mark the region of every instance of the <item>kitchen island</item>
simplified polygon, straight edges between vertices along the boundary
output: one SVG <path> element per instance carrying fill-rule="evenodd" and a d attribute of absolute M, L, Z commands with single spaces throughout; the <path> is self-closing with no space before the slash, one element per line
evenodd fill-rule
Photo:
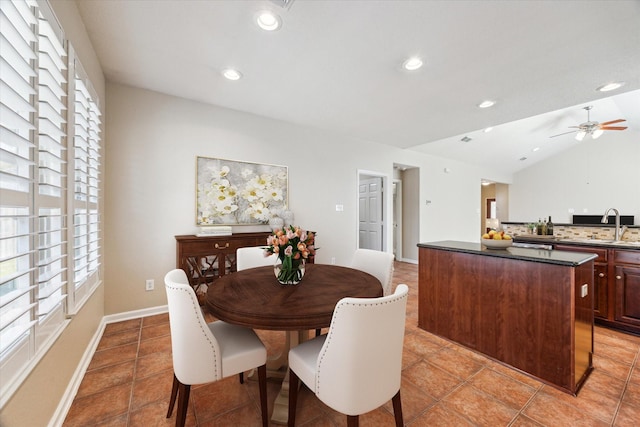
<path fill-rule="evenodd" d="M 503 250 L 488 249 L 480 243 L 442 241 L 419 244 L 419 327 L 427 331 L 480 352 L 498 361 L 529 374 L 570 394 L 576 394 L 592 370 L 593 336 L 593 261 L 597 255 L 574 252 L 511 247 Z"/>

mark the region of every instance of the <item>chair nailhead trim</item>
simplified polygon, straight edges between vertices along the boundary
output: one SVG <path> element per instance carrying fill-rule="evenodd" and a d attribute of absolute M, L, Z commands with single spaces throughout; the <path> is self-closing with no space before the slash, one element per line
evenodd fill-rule
<path fill-rule="evenodd" d="M 216 373 L 218 372 L 218 355 L 216 351 L 214 343 L 210 339 L 208 335 L 204 330 L 201 322 L 198 322 L 199 328 L 200 326 L 201 331 L 211 346 L 212 351 L 214 355 L 214 359 L 213 362 Z M 188 293 L 187 294 L 191 297 L 191 291 L 180 287 L 175 287 L 170 285 L 166 285 L 168 288 Z M 197 318 L 200 305 L 196 307 L 194 303 L 192 297 L 190 299 L 192 303 L 192 307 L 194 310 L 194 314 Z M 220 377 L 223 375 L 221 373 Z"/>
<path fill-rule="evenodd" d="M 332 327 L 335 319 L 337 319 L 343 306 L 349 305 L 354 306 L 372 306 L 385 305 L 390 303 L 394 303 L 400 300 L 408 298 L 408 292 L 403 295 L 395 298 L 389 298 L 382 302 L 378 301 L 374 302 L 346 302 L 339 304 L 334 311 L 333 317 L 331 323 Z M 329 332 L 327 336 L 324 348 L 324 352 L 320 355 L 318 365 L 322 364 L 322 361 L 330 344 L 331 339 L 335 328 L 330 327 Z M 314 390 L 314 393 L 318 393 L 320 388 L 320 371 L 318 370 L 317 374 L 316 386 L 316 390 Z"/>

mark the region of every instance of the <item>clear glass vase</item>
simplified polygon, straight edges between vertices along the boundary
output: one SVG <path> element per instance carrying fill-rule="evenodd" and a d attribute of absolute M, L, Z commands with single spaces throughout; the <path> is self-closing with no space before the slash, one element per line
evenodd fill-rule
<path fill-rule="evenodd" d="M 284 260 L 277 259 L 274 265 L 274 274 L 280 284 L 285 285 L 296 285 L 301 281 L 305 273 L 305 260 L 303 259 L 295 260 L 290 257 L 285 257 Z"/>

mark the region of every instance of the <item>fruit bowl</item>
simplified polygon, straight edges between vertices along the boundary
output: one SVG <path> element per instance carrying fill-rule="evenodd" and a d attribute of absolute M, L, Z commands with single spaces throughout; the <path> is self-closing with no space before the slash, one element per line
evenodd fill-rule
<path fill-rule="evenodd" d="M 502 240 L 486 239 L 482 238 L 480 242 L 488 248 L 495 249 L 505 249 L 511 246 L 512 246 L 513 240 Z"/>

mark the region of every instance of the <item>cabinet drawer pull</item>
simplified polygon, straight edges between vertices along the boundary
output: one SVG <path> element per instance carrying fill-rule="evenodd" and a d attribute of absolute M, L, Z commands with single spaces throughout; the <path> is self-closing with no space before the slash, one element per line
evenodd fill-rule
<path fill-rule="evenodd" d="M 620 275 L 616 275 L 616 279 L 620 280 L 622 277 Z"/>
<path fill-rule="evenodd" d="M 606 276 L 605 275 L 604 273 L 599 273 L 599 277 L 601 278 Z"/>
<path fill-rule="evenodd" d="M 218 243 L 215 243 L 214 247 L 216 248 L 214 249 L 219 249 L 221 248 Z M 228 248 L 229 246 L 229 242 L 225 243 L 225 244 L 224 248 Z"/>

